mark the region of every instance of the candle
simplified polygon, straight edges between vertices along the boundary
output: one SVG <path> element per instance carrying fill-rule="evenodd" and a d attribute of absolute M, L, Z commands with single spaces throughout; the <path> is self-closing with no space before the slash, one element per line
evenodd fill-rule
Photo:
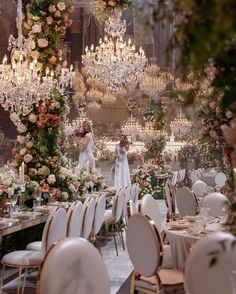
<path fill-rule="evenodd" d="M 24 162 L 22 162 L 22 183 L 24 186 Z"/>
<path fill-rule="evenodd" d="M 22 174 L 21 169 L 22 169 L 20 165 L 19 170 L 19 175 L 20 185 L 22 182 Z"/>
<path fill-rule="evenodd" d="M 87 173 L 91 172 L 90 171 L 89 166 L 89 161 L 87 161 Z"/>

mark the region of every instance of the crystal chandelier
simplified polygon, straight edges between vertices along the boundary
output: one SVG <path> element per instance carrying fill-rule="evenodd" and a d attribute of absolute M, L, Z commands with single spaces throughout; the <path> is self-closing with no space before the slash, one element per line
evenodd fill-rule
<path fill-rule="evenodd" d="M 103 104 L 108 105 L 113 104 L 116 100 L 116 96 L 115 96 L 111 93 L 108 92 L 106 93 L 102 96 L 101 101 Z"/>
<path fill-rule="evenodd" d="M 140 77 L 140 82 L 139 86 L 141 91 L 145 94 L 151 97 L 156 97 L 165 91 L 168 83 L 174 79 L 172 75 L 168 72 L 164 71 L 162 71 L 158 65 L 154 63 L 155 58 L 151 58 L 151 64 L 147 67 L 146 67 L 144 72 Z"/>
<path fill-rule="evenodd" d="M 18 115 L 27 115 L 32 111 L 33 105 L 38 103 L 41 100 L 47 98 L 55 87 L 63 93 L 68 86 L 71 85 L 74 74 L 72 66 L 70 69 L 63 68 L 59 76 L 56 78 L 53 71 L 46 70 L 46 75 L 42 77 L 38 64 L 37 59 L 30 60 L 30 54 L 36 44 L 32 38 L 25 38 L 22 33 L 22 23 L 23 19 L 22 6 L 22 1 L 18 0 L 17 7 L 17 17 L 16 19 L 18 32 L 18 36 L 16 39 L 10 34 L 8 50 L 10 51 L 10 61 L 9 65 L 6 55 L 3 59 L 2 64 L 0 64 L 0 103 L 3 108 L 11 113 L 15 113 Z"/>
<path fill-rule="evenodd" d="M 99 44 L 96 48 L 93 44 L 90 48 L 85 47 L 85 53 L 82 57 L 82 62 L 85 67 L 87 72 L 93 77 L 106 83 L 111 92 L 115 92 L 122 86 L 127 84 L 130 80 L 135 79 L 142 73 L 147 61 L 144 51 L 141 47 L 137 52 L 134 44 L 133 46 L 130 38 L 127 43 L 123 38 L 126 31 L 126 22 L 120 20 L 121 13 L 116 11 L 105 23 L 105 33 L 109 36 L 105 36 L 103 42 L 100 38 Z"/>
<path fill-rule="evenodd" d="M 93 125 L 93 122 L 87 117 L 86 113 L 82 111 L 79 116 L 79 117 L 74 120 L 73 119 L 70 123 L 68 119 L 65 123 L 65 135 L 68 136 L 72 135 L 73 134 L 77 131 L 82 131 L 82 125 L 84 121 L 86 121 Z"/>
<path fill-rule="evenodd" d="M 154 139 L 167 138 L 168 135 L 166 131 L 162 130 L 156 130 L 153 122 L 146 122 L 144 127 L 140 132 L 140 138 L 144 141 L 148 141 Z"/>
<path fill-rule="evenodd" d="M 183 114 L 181 110 L 180 111 L 176 118 L 170 123 L 170 127 L 172 132 L 175 137 L 178 137 L 184 135 L 188 132 L 189 132 L 192 125 L 192 123 L 186 119 L 186 118 Z"/>
<path fill-rule="evenodd" d="M 142 127 L 137 120 L 137 119 L 132 116 L 132 113 L 131 116 L 122 124 L 121 129 L 121 130 L 124 135 L 130 136 L 133 138 L 131 139 L 136 139 L 136 138 L 139 134 L 142 128 Z"/>

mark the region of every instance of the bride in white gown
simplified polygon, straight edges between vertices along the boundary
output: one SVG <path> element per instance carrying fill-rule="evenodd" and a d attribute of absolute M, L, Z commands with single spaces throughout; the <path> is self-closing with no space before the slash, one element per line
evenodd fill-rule
<path fill-rule="evenodd" d="M 81 138 L 79 142 L 80 149 L 79 160 L 79 165 L 81 169 L 86 169 L 90 171 L 92 170 L 90 169 L 95 169 L 95 159 L 93 153 L 93 147 L 94 143 L 93 138 L 93 133 L 91 124 L 87 121 L 84 121 L 82 125 L 82 134 Z"/>
<path fill-rule="evenodd" d="M 117 188 L 125 187 L 131 185 L 130 174 L 128 161 L 127 156 L 127 152 L 129 148 L 129 143 L 126 136 L 122 135 L 121 138 L 120 142 L 116 147 L 116 158 L 115 167 L 114 182 L 114 186 Z"/>

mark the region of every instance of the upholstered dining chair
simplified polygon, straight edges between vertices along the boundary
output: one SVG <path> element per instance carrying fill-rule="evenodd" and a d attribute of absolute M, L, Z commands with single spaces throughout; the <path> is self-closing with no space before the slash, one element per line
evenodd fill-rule
<path fill-rule="evenodd" d="M 185 216 L 194 216 L 197 214 L 198 208 L 198 202 L 196 197 L 192 192 L 191 190 L 186 187 L 181 187 L 183 188 L 178 189 L 176 193 L 176 203 L 180 216 L 184 217 Z"/>
<path fill-rule="evenodd" d="M 122 189 L 124 189 L 124 205 L 122 213 L 122 218 L 127 225 L 128 209 L 128 205 L 130 198 L 130 196 L 131 186 L 126 186 L 128 187 Z"/>
<path fill-rule="evenodd" d="M 205 195 L 207 193 L 208 189 L 208 185 L 204 182 L 200 180 L 197 180 L 197 182 L 196 180 L 192 186 L 192 190 L 197 197 L 201 197 Z"/>
<path fill-rule="evenodd" d="M 162 228 L 161 215 L 158 203 L 150 194 L 146 194 L 142 199 L 141 206 L 141 213 L 146 216 L 150 218 L 154 223 L 161 237 L 163 226 Z M 168 268 L 174 267 L 173 266 L 173 259 L 172 255 L 171 246 L 168 244 L 162 244 L 163 248 L 163 267 Z M 161 241 L 163 243 L 162 238 Z"/>
<path fill-rule="evenodd" d="M 125 246 L 124 244 L 122 226 L 121 228 L 120 222 L 122 215 L 122 214 L 124 207 L 124 194 L 125 190 L 123 189 L 119 189 L 114 198 L 113 201 L 112 209 L 106 210 L 105 213 L 105 221 L 106 225 L 110 226 L 113 235 L 116 252 L 117 256 L 118 256 L 118 249 L 116 239 L 116 230 L 119 234 L 122 242 L 123 249 L 125 250 Z"/>
<path fill-rule="evenodd" d="M 140 186 L 139 183 L 136 183 L 135 196 L 134 202 L 137 203 L 139 199 L 140 190 Z"/>
<path fill-rule="evenodd" d="M 24 293 L 24 288 L 27 271 L 30 268 L 39 268 L 44 259 L 46 254 L 54 242 L 61 239 L 65 237 L 66 233 L 66 226 L 67 220 L 66 213 L 65 209 L 60 207 L 54 210 L 52 214 L 49 218 L 49 220 L 45 226 L 45 230 L 43 233 L 41 252 L 25 250 L 20 250 L 9 253 L 3 256 L 2 261 L 3 267 L 2 271 L 1 288 L 2 293 L 3 279 L 6 266 L 15 268 L 19 269 L 18 283 L 17 294 L 20 294 L 21 278 L 23 270 L 25 270 L 23 282 L 22 289 L 21 293 Z"/>
<path fill-rule="evenodd" d="M 207 209 L 208 216 L 219 217 L 223 216 L 222 217 L 226 216 L 229 210 L 230 204 L 230 203 L 227 197 L 221 193 L 217 192 L 213 192 L 204 197 L 202 201 L 201 207 Z"/>
<path fill-rule="evenodd" d="M 135 202 L 136 198 L 136 184 L 132 184 L 130 194 L 130 200 L 131 200 Z"/>
<path fill-rule="evenodd" d="M 45 260 L 42 265 L 39 280 L 37 294 L 99 294 L 97 293 L 106 294 L 110 294 L 110 284 L 107 271 L 100 254 L 94 246 L 86 240 L 82 238 L 66 238 L 58 242 L 51 248 L 47 255 Z"/>
<path fill-rule="evenodd" d="M 84 206 L 84 212 L 82 230 L 81 237 L 88 239 L 90 235 L 92 232 L 94 218 L 95 212 L 96 201 L 94 198 L 90 198 L 90 200 Z"/>
<path fill-rule="evenodd" d="M 92 230 L 92 235 L 93 233 L 96 237 L 98 235 L 101 228 L 104 222 L 105 216 L 106 203 L 106 199 L 104 194 L 101 194 L 98 198 L 97 196 L 96 202 L 94 218 Z"/>
<path fill-rule="evenodd" d="M 236 246 L 234 246 L 236 241 L 235 236 L 225 232 L 214 232 L 196 242 L 193 246 L 188 256 L 185 264 L 184 279 L 185 288 L 189 294 L 219 294 L 226 293 L 228 294 L 235 293 L 236 279 Z"/>
<path fill-rule="evenodd" d="M 171 189 L 171 185 L 168 180 L 167 180 L 164 186 L 164 195 L 165 201 L 167 208 L 167 220 L 175 216 L 176 210 L 175 199 L 175 195 Z"/>
<path fill-rule="evenodd" d="M 193 185 L 198 179 L 199 181 L 200 177 L 198 171 L 194 170 L 190 172 L 190 178 L 192 182 Z"/>
<path fill-rule="evenodd" d="M 181 271 L 172 269 L 162 269 L 163 248 L 160 236 L 153 222 L 148 217 L 138 213 L 130 217 L 128 224 L 126 238 L 127 249 L 131 261 L 134 267 L 131 280 L 131 287 L 130 294 L 137 293 L 134 291 L 140 291 L 140 293 L 160 293 L 159 291 L 164 288 L 172 288 L 179 289 L 183 288 L 183 274 Z"/>
<path fill-rule="evenodd" d="M 75 203 L 72 208 L 67 214 L 68 219 L 67 220 L 67 231 L 66 236 L 69 237 L 80 237 L 81 235 L 83 220 L 83 218 L 84 212 L 82 203 L 79 201 Z"/>
<path fill-rule="evenodd" d="M 218 172 L 220 173 L 217 173 L 214 180 L 215 180 L 216 188 L 222 189 L 220 188 L 224 187 L 225 183 L 226 183 L 227 179 L 226 175 L 222 172 Z"/>

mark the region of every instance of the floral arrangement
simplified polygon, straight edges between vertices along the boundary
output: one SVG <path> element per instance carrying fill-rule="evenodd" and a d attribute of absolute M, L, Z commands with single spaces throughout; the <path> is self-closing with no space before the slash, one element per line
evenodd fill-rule
<path fill-rule="evenodd" d="M 162 174 L 166 172 L 163 168 L 152 162 L 154 161 L 149 161 L 141 166 L 137 166 L 139 167 L 133 171 L 132 182 L 137 183 L 139 183 L 141 190 L 140 194 L 142 198 L 145 194 L 150 194 L 155 198 L 161 198 L 164 185 L 164 180 L 159 178 L 159 176 L 162 172 Z"/>
<path fill-rule="evenodd" d="M 18 148 L 13 148 L 12 153 L 14 157 L 14 160 L 12 164 L 17 170 L 23 161 L 25 165 L 26 195 L 28 199 L 33 190 L 33 186 L 29 184 L 32 180 L 35 187 L 36 182 L 43 192 L 47 193 L 51 187 L 55 189 L 54 193 L 56 198 L 59 198 L 64 191 L 69 192 L 69 182 L 60 177 L 59 175 L 61 160 L 61 155 L 60 144 L 63 134 L 61 130 L 64 122 L 64 116 L 67 106 L 65 99 L 58 91 L 54 90 L 51 96 L 47 99 L 39 102 L 39 105 L 34 105 L 34 109 L 29 115 L 20 117 L 22 123 L 18 124 L 18 118 L 15 114 L 11 114 L 10 117 L 13 122 L 17 127 L 18 134 L 17 139 L 19 146 Z M 69 196 L 72 197 L 72 191 Z"/>
<path fill-rule="evenodd" d="M 98 0 L 98 5 L 99 9 L 103 12 L 112 10 L 116 8 L 120 8 L 122 9 L 127 8 L 131 6 L 133 1 L 131 0 Z"/>
<path fill-rule="evenodd" d="M 221 127 L 223 125 L 230 125 L 230 121 L 231 121 L 235 114 L 235 107 L 231 106 L 230 108 L 223 110 L 220 108 L 221 100 L 221 96 L 216 100 L 210 100 L 205 102 L 202 107 L 200 111 L 200 117 L 202 121 L 202 136 L 201 143 L 208 144 L 209 150 L 220 163 L 221 168 L 224 169 L 225 165 L 225 161 L 223 155 L 230 152 L 230 148 L 225 139 Z"/>
<path fill-rule="evenodd" d="M 55 69 L 59 73 L 61 66 L 66 66 L 66 61 L 61 61 L 64 53 L 62 49 L 66 49 L 62 41 L 65 36 L 67 27 L 71 27 L 72 21 L 69 17 L 69 13 L 73 11 L 73 7 L 72 4 L 62 0 L 46 0 L 42 1 L 34 0 L 25 0 L 23 4 L 23 12 L 25 16 L 23 24 L 23 34 L 32 37 L 32 49 L 31 56 L 34 60 L 36 57 L 42 65 L 42 69 L 45 70 L 47 66 L 50 69 Z"/>
<path fill-rule="evenodd" d="M 14 171 L 5 171 L 7 172 L 0 173 L 0 198 L 7 197 L 9 197 L 17 193 L 21 189 L 21 185 L 19 177 Z"/>

